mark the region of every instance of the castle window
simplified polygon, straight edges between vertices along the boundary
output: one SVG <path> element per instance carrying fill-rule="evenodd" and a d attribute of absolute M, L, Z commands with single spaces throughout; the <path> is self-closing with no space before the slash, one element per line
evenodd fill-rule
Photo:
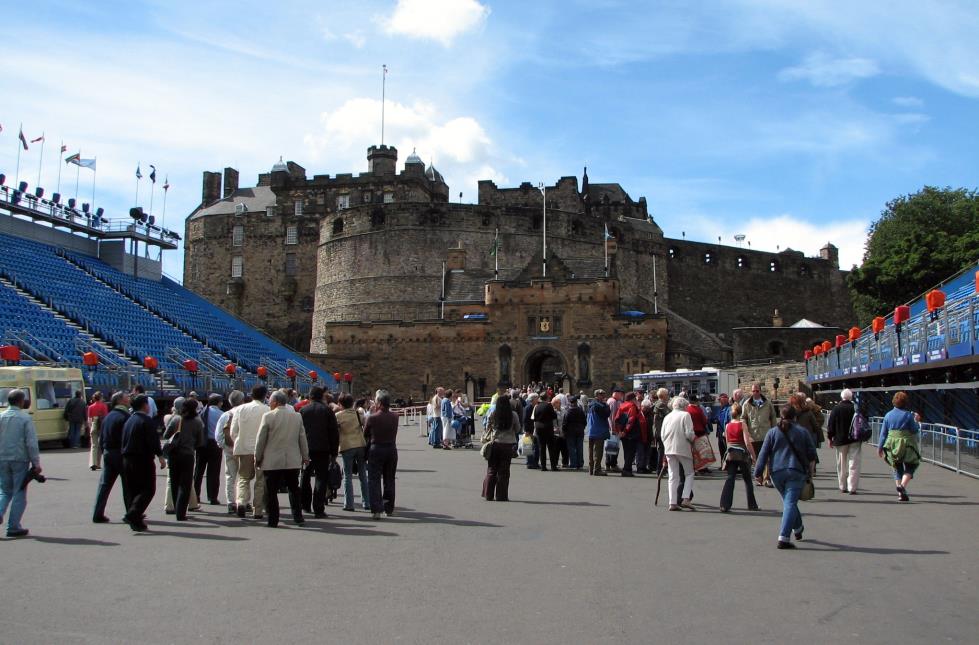
<path fill-rule="evenodd" d="M 236 247 L 240 247 L 243 245 L 244 229 L 243 225 L 234 225 L 232 231 L 232 246 Z"/>
<path fill-rule="evenodd" d="M 304 296 L 301 301 L 301 307 L 303 312 L 309 312 L 313 311 L 314 306 L 314 302 L 313 298 L 309 296 Z"/>
<path fill-rule="evenodd" d="M 297 275 L 298 269 L 297 257 L 295 253 L 287 253 L 285 259 L 285 274 L 288 276 L 293 276 Z"/>
<path fill-rule="evenodd" d="M 811 277 L 811 271 L 809 266 L 805 264 L 799 265 L 798 273 L 800 277 Z"/>
<path fill-rule="evenodd" d="M 704 264 L 711 264 L 712 260 L 712 254 L 709 252 L 705 252 L 703 258 Z"/>
<path fill-rule="evenodd" d="M 582 234 L 583 230 L 583 223 L 578 219 L 574 219 L 571 223 L 571 234 L 576 236 Z"/>
<path fill-rule="evenodd" d="M 678 249 L 675 247 L 671 246 L 668 250 L 669 259 L 675 259 L 678 255 Z"/>
<path fill-rule="evenodd" d="M 384 203 L 392 203 L 395 201 L 394 197 L 394 193 L 389 191 L 384 193 L 383 202 Z"/>
<path fill-rule="evenodd" d="M 363 191 L 362 196 L 362 202 L 365 204 L 371 203 L 372 199 L 372 195 L 371 191 Z"/>
<path fill-rule="evenodd" d="M 232 256 L 231 278 L 241 278 L 243 275 L 243 256 Z"/>
<path fill-rule="evenodd" d="M 342 218 L 338 218 L 334 220 L 332 227 L 332 231 L 333 235 L 342 234 L 344 229 L 344 223 Z"/>
<path fill-rule="evenodd" d="M 768 354 L 772 356 L 782 356 L 784 352 L 784 342 L 778 340 L 775 340 L 768 342 L 767 347 Z"/>
<path fill-rule="evenodd" d="M 298 217 L 298 216 L 302 216 L 303 212 L 303 203 L 301 199 L 297 199 L 294 204 L 294 215 Z"/>
<path fill-rule="evenodd" d="M 266 209 L 266 216 L 269 217 L 273 217 L 277 215 L 277 211 L 276 206 L 267 206 Z"/>
<path fill-rule="evenodd" d="M 350 207 L 349 200 L 349 195 L 341 195 L 337 197 L 337 210 L 344 210 Z"/>
<path fill-rule="evenodd" d="M 532 218 L 532 230 L 541 230 L 542 224 L 542 220 L 541 215 L 537 215 L 535 214 Z"/>
<path fill-rule="evenodd" d="M 295 225 L 291 225 L 287 227 L 285 241 L 285 245 L 294 245 L 298 244 L 298 227 Z"/>
<path fill-rule="evenodd" d="M 375 208 L 371 215 L 371 227 L 376 229 L 384 226 L 385 220 L 385 214 L 382 208 Z"/>
<path fill-rule="evenodd" d="M 745 269 L 748 265 L 747 260 L 745 256 L 739 255 L 736 260 L 736 264 L 737 268 L 741 269 Z"/>
<path fill-rule="evenodd" d="M 770 266 L 770 272 L 776 272 L 780 271 L 780 266 L 778 260 L 772 260 L 770 263 L 769 268 Z"/>

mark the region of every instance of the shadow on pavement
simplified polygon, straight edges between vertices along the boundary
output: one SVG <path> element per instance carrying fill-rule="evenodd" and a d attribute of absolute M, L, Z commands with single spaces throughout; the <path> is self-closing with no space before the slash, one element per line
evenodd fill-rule
<path fill-rule="evenodd" d="M 169 536 L 183 538 L 222 541 L 247 541 L 246 537 L 227 536 L 210 533 L 201 533 L 185 531 L 157 531 L 155 527 L 161 525 L 158 523 L 153 523 L 149 525 L 149 530 L 145 532 L 139 533 L 139 535 L 150 536 Z"/>
<path fill-rule="evenodd" d="M 395 514 L 390 521 L 395 521 L 399 518 L 408 520 L 419 523 L 446 524 L 455 526 L 476 527 L 484 527 L 501 528 L 501 525 L 471 520 L 460 520 L 448 515 L 427 513 L 410 509 L 395 508 Z"/>
<path fill-rule="evenodd" d="M 937 550 L 924 550 L 864 547 L 837 544 L 811 539 L 807 539 L 802 543 L 805 545 L 818 545 L 827 548 L 815 549 L 809 549 L 820 551 L 834 551 L 863 553 L 885 555 L 948 555 L 949 551 Z"/>
<path fill-rule="evenodd" d="M 426 469 L 412 469 L 398 468 L 397 473 L 401 473 L 405 472 L 410 473 L 432 473 L 437 472 L 436 470 Z"/>
<path fill-rule="evenodd" d="M 607 507 L 610 505 L 583 501 L 572 502 L 560 501 L 528 500 L 511 500 L 509 502 L 517 504 L 544 505 L 558 505 L 569 506 L 592 507 Z"/>
<path fill-rule="evenodd" d="M 65 538 L 36 536 L 31 536 L 27 539 L 32 539 L 38 542 L 56 544 L 78 546 L 118 546 L 119 543 L 81 538 Z"/>
<path fill-rule="evenodd" d="M 905 504 L 896 500 L 896 495 L 887 495 L 889 499 L 879 500 L 866 499 L 866 495 L 862 500 L 858 494 L 857 499 L 847 496 L 847 499 L 826 499 L 821 501 L 832 503 L 846 502 L 858 504 L 877 504 L 892 505 L 896 506 Z M 964 501 L 960 502 L 944 501 L 940 501 L 933 499 L 925 499 L 918 504 L 937 505 L 964 506 L 979 506 L 979 502 Z M 919 495 L 915 495 L 912 490 L 908 492 L 911 498 L 911 504 L 915 503 L 916 498 L 926 498 L 935 496 Z"/>

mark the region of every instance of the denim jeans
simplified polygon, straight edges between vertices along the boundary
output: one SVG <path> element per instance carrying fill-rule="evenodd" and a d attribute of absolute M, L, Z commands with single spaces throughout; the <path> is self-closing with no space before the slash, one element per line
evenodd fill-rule
<path fill-rule="evenodd" d="M 80 445 L 80 439 L 82 428 L 84 427 L 84 423 L 74 422 L 68 422 L 68 432 L 67 439 L 69 448 L 78 448 Z"/>
<path fill-rule="evenodd" d="M 398 458 L 398 453 L 395 443 L 389 444 L 373 444 L 370 450 L 368 467 L 369 489 L 372 512 L 377 513 L 383 511 L 389 515 L 393 512 L 395 504 L 395 483 Z"/>
<path fill-rule="evenodd" d="M 583 436 L 575 436 L 573 437 L 566 437 L 567 446 L 569 457 L 569 463 L 571 468 L 577 469 L 583 467 Z"/>
<path fill-rule="evenodd" d="M 433 417 L 429 419 L 430 430 L 429 435 L 429 444 L 434 447 L 434 446 L 442 444 L 442 432 L 441 417 Z"/>
<path fill-rule="evenodd" d="M 357 464 L 361 495 L 362 508 L 367 511 L 370 507 L 370 500 L 367 471 L 367 467 L 364 461 L 364 447 L 358 447 L 342 451 L 344 486 L 344 509 L 354 509 L 353 470 L 353 465 Z"/>
<path fill-rule="evenodd" d="M 797 532 L 802 531 L 803 525 L 801 513 L 798 508 L 798 502 L 806 477 L 803 473 L 795 470 L 785 469 L 771 473 L 773 485 L 782 497 L 783 501 L 783 512 L 780 529 L 780 541 L 788 541 L 793 530 Z"/>
<path fill-rule="evenodd" d="M 31 466 L 30 461 L 0 461 L 0 521 L 2 523 L 3 515 L 7 512 L 9 504 L 9 514 L 7 518 L 7 532 L 21 530 L 21 519 L 26 509 L 27 502 L 26 495 L 26 489 L 22 489 L 21 485 Z"/>

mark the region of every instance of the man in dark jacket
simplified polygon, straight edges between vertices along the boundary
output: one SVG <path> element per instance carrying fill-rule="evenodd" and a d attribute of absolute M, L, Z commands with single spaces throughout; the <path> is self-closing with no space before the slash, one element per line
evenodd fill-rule
<path fill-rule="evenodd" d="M 223 453 L 223 448 L 217 444 L 216 437 L 217 424 L 223 413 L 222 406 L 224 402 L 222 395 L 213 392 L 208 398 L 208 404 L 200 415 L 206 436 L 204 445 L 196 449 L 194 473 L 194 487 L 198 500 L 202 499 L 201 491 L 206 473 L 206 492 L 209 505 L 219 505 L 218 495 L 220 486 L 221 464 Z"/>
<path fill-rule="evenodd" d="M 87 424 L 88 417 L 87 412 L 87 405 L 83 395 L 82 391 L 74 391 L 74 397 L 67 402 L 64 411 L 63 415 L 68 425 L 68 432 L 67 439 L 69 448 L 78 448 L 80 445 L 80 437 L 83 429 Z"/>
<path fill-rule="evenodd" d="M 310 462 L 303 472 L 301 487 L 302 505 L 307 512 L 313 512 L 316 518 L 327 518 L 325 511 L 326 498 L 329 487 L 329 470 L 338 455 L 339 447 L 339 430 L 336 416 L 332 409 L 324 402 L 324 388 L 316 386 L 310 390 L 309 401 L 300 411 L 308 444 Z M 315 489 L 311 489 L 311 478 L 314 473 L 316 478 Z"/>
<path fill-rule="evenodd" d="M 583 466 L 583 449 L 584 431 L 587 424 L 587 416 L 583 409 L 579 406 L 577 397 L 573 396 L 568 398 L 569 408 L 564 418 L 562 431 L 568 447 L 570 468 L 580 470 Z"/>
<path fill-rule="evenodd" d="M 827 425 L 827 431 L 828 437 L 837 454 L 836 463 L 839 489 L 841 493 L 856 494 L 859 481 L 862 442 L 852 440 L 850 431 L 856 410 L 852 401 L 853 393 L 848 387 L 841 392 L 841 401 L 831 411 Z"/>
<path fill-rule="evenodd" d="M 130 416 L 129 411 L 130 396 L 125 392 L 115 392 L 110 401 L 111 409 L 101 422 L 99 443 L 103 452 L 102 459 L 103 468 L 101 473 L 93 515 L 93 523 L 106 523 L 110 521 L 105 515 L 105 508 L 116 479 L 122 477 L 122 485 L 124 504 L 127 512 L 130 504 L 130 494 L 123 473 L 122 441 L 124 427 Z"/>
<path fill-rule="evenodd" d="M 156 476 L 154 458 L 158 458 L 161 469 L 165 467 L 161 446 L 154 419 L 148 415 L 149 403 L 146 394 L 138 394 L 132 400 L 133 415 L 127 420 L 123 429 L 122 450 L 124 484 L 130 497 L 128 511 L 124 519 L 134 532 L 141 532 L 147 530 L 144 518 L 145 511 L 155 494 L 156 486 Z"/>
<path fill-rule="evenodd" d="M 545 394 L 533 409 L 533 416 L 534 432 L 538 439 L 540 470 L 543 472 L 547 471 L 547 456 L 550 455 L 551 465 L 551 470 L 558 471 L 558 446 L 555 440 L 554 426 L 557 418 L 557 414 L 549 397 Z"/>

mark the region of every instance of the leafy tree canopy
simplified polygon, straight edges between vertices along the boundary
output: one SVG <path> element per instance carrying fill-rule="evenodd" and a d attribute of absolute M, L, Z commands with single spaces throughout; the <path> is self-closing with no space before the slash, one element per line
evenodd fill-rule
<path fill-rule="evenodd" d="M 863 324 L 868 324 L 873 316 L 884 315 L 896 306 L 912 300 L 937 284 L 979 259 L 979 196 L 974 190 L 926 187 L 919 192 L 891 200 L 870 229 L 862 266 L 853 270 L 847 278 L 856 312 Z"/>

